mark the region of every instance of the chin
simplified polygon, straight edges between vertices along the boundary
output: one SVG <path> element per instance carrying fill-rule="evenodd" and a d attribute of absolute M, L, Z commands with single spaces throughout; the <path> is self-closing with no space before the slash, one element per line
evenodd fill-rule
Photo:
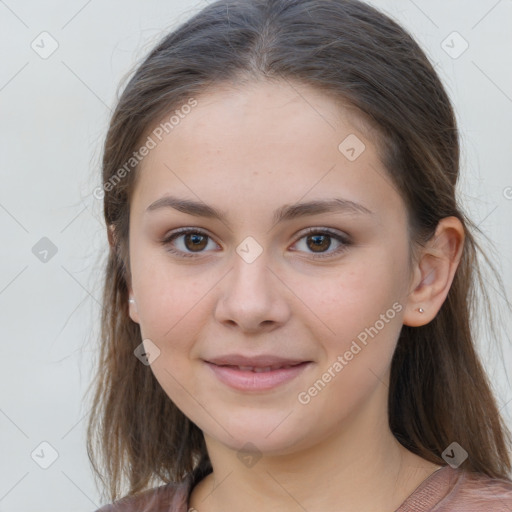
<path fill-rule="evenodd" d="M 309 430 L 305 424 L 298 425 L 286 424 L 287 420 L 282 420 L 287 416 L 281 412 L 279 415 L 269 415 L 265 417 L 261 411 L 254 411 L 250 418 L 240 415 L 236 418 L 232 418 L 230 422 L 222 424 L 223 428 L 216 424 L 210 426 L 214 429 L 203 430 L 208 436 L 238 452 L 252 451 L 266 455 L 283 455 L 291 453 L 306 445 Z"/>

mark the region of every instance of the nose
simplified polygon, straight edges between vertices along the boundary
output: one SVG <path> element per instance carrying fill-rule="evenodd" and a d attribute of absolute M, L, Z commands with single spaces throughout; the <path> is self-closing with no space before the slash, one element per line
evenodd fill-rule
<path fill-rule="evenodd" d="M 250 263 L 235 254 L 233 266 L 226 277 L 220 283 L 219 294 L 215 310 L 215 316 L 217 321 L 231 328 L 238 328 L 242 331 L 248 333 L 268 332 L 284 325 L 290 316 L 290 303 L 291 293 L 274 271 L 269 267 L 269 263 L 265 250 L 261 255 Z"/>

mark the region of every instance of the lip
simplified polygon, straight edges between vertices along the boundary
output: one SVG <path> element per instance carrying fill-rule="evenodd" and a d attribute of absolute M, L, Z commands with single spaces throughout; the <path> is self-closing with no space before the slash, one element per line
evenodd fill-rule
<path fill-rule="evenodd" d="M 305 359 L 298 359 L 283 357 L 267 354 L 263 354 L 251 356 L 247 356 L 239 354 L 229 354 L 221 356 L 206 359 L 206 362 L 220 366 L 224 365 L 235 366 L 243 366 L 260 367 L 260 368 L 279 365 L 281 366 L 294 365 L 305 362 L 311 362 Z"/>
<path fill-rule="evenodd" d="M 273 369 L 266 371 L 256 371 L 238 368 L 238 366 L 246 367 L 251 366 L 261 370 L 281 363 L 277 362 L 275 358 L 272 360 L 275 364 L 268 364 L 269 359 L 266 359 L 264 363 L 255 364 L 255 358 L 250 358 L 252 364 L 239 364 L 230 366 L 217 364 L 209 361 L 204 361 L 219 381 L 234 389 L 247 392 L 252 391 L 266 391 L 271 390 L 292 380 L 299 376 L 304 370 L 312 364 L 312 361 L 295 362 L 292 366 L 285 368 Z M 291 360 L 282 360 L 284 365 Z M 245 363 L 249 360 L 245 357 Z"/>

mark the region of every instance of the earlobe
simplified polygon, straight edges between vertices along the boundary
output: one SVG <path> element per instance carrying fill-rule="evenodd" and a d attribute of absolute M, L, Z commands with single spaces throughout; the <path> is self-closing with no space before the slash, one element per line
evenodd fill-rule
<path fill-rule="evenodd" d="M 136 300 L 135 300 L 133 292 L 131 286 L 129 286 L 128 295 L 129 296 L 128 301 L 128 307 L 129 315 L 132 320 L 137 323 L 139 323 L 139 318 Z"/>
<path fill-rule="evenodd" d="M 421 326 L 427 324 L 434 318 L 439 309 L 434 309 L 432 302 L 432 286 L 436 279 L 436 271 L 435 266 L 432 266 L 429 261 L 430 258 L 423 256 L 416 270 L 415 276 L 419 274 L 419 278 L 415 278 L 416 285 L 413 290 L 409 295 L 406 307 L 406 311 L 403 320 L 404 325 L 415 327 Z"/>
<path fill-rule="evenodd" d="M 427 324 L 436 316 L 447 296 L 462 255 L 464 237 L 464 227 L 457 217 L 446 217 L 439 222 L 433 240 L 425 246 L 414 273 L 414 287 L 407 299 L 406 310 L 403 320 L 404 325 L 415 327 Z"/>
<path fill-rule="evenodd" d="M 129 315 L 132 320 L 137 323 L 139 323 L 139 317 L 137 307 L 135 300 L 136 299 L 129 299 L 128 304 L 129 302 Z"/>
<path fill-rule="evenodd" d="M 138 312 L 131 285 L 131 277 L 128 271 L 128 278 L 127 276 L 128 286 L 128 293 L 129 297 L 128 302 L 128 310 L 130 318 L 135 322 L 139 324 Z M 119 249 L 119 241 L 116 234 L 115 227 L 113 224 L 109 224 L 107 229 L 108 237 L 108 241 L 112 251 L 117 253 Z M 121 263 L 124 265 L 124 262 Z"/>

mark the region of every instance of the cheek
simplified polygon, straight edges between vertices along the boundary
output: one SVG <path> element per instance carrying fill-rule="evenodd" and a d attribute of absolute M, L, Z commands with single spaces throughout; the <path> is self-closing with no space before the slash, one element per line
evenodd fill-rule
<path fill-rule="evenodd" d="M 320 338 L 319 333 L 327 331 L 316 320 L 315 329 L 317 342 L 322 343 L 325 353 L 313 378 L 309 380 L 301 390 L 302 394 L 298 398 L 300 405 L 312 416 L 319 416 L 329 410 L 334 422 L 343 418 L 375 392 L 387 394 L 387 388 L 385 384 L 396 344 L 402 325 L 403 306 L 399 300 L 397 283 L 388 275 L 386 279 L 382 278 L 381 268 L 362 271 L 352 271 L 342 278 L 334 279 L 317 294 L 318 300 L 317 305 L 322 320 L 330 329 L 329 334 Z"/>
<path fill-rule="evenodd" d="M 208 293 L 219 279 L 210 281 L 195 278 L 173 275 L 169 272 L 164 275 L 153 269 L 146 274 L 147 279 L 140 289 L 141 302 L 139 316 L 142 339 L 150 339 L 159 349 L 159 355 L 151 364 L 151 370 L 162 388 L 179 409 L 187 415 L 194 418 L 205 411 L 196 410 L 196 402 L 190 398 L 200 396 L 201 384 L 195 377 L 198 371 L 200 362 L 196 360 L 197 346 L 208 330 L 207 323 L 212 313 L 213 304 Z"/>
<path fill-rule="evenodd" d="M 137 299 L 137 307 L 141 329 L 143 336 L 154 340 L 159 345 L 163 343 L 172 343 L 176 348 L 183 344 L 186 338 L 181 331 L 186 324 L 188 337 L 192 336 L 194 328 L 200 324 L 195 320 L 198 316 L 198 312 L 202 309 L 209 290 L 214 286 L 217 279 L 213 272 L 204 272 L 199 275 L 197 269 L 192 265 L 179 265 L 171 263 L 170 258 L 162 250 L 148 249 L 134 252 L 132 265 L 133 279 L 133 286 Z"/>
<path fill-rule="evenodd" d="M 320 286 L 310 289 L 309 296 L 314 311 L 319 311 L 318 315 L 323 323 L 314 320 L 314 332 L 328 334 L 321 336 L 325 351 L 325 359 L 320 364 L 317 377 L 325 381 L 332 382 L 329 386 L 334 393 L 344 393 L 349 389 L 357 389 L 351 399 L 356 399 L 355 395 L 364 394 L 378 383 L 377 379 L 384 380 L 390 364 L 401 328 L 404 306 L 401 302 L 401 278 L 397 275 L 395 266 L 391 258 L 382 256 L 378 265 L 372 257 L 373 264 L 362 259 L 348 270 L 326 281 Z M 327 398 L 328 392 L 318 402 L 319 406 Z"/>
<path fill-rule="evenodd" d="M 401 301 L 402 278 L 397 271 L 391 258 L 386 259 L 382 256 L 377 263 L 375 258 L 365 260 L 361 258 L 356 262 L 325 279 L 310 283 L 308 287 L 304 289 L 305 302 L 313 311 L 318 312 L 318 316 L 326 325 L 333 335 L 342 335 L 346 337 L 356 336 L 359 331 L 373 324 L 395 304 Z M 395 306 L 388 316 L 395 317 L 399 307 Z"/>

